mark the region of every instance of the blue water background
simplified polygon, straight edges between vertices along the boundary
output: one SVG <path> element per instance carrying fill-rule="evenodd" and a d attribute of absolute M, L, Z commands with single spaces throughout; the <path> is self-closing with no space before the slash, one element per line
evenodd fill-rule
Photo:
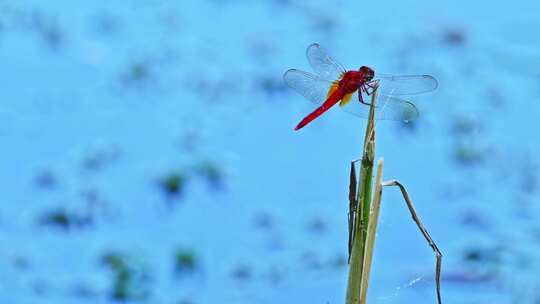
<path fill-rule="evenodd" d="M 113 297 L 115 274 L 102 260 L 110 251 L 124 257 L 142 277 L 133 289 L 146 292 L 123 301 L 141 303 L 344 303 L 347 275 L 347 197 L 350 160 L 360 157 L 365 121 L 334 108 L 298 133 L 291 130 L 314 106 L 283 85 L 282 73 L 292 67 L 310 70 L 303 52 L 310 43 L 319 42 L 350 70 L 365 64 L 388 74 L 433 74 L 441 84 L 436 92 L 414 97 L 422 115 L 414 124 L 382 121 L 377 125 L 377 157 L 385 157 L 384 179 L 398 179 L 406 185 L 422 219 L 444 254 L 442 291 L 445 303 L 535 303 L 539 300 L 540 240 L 539 172 L 540 62 L 540 5 L 535 1 L 309 1 L 283 0 L 265 1 L 186 0 L 180 1 L 121 1 L 105 4 L 68 1 L 1 1 L 0 6 L 0 186 L 0 303 L 117 303 L 123 300 Z M 434 257 L 410 217 L 397 189 L 385 189 L 368 303 L 434 303 Z M 194 252 L 194 268 L 179 274 L 175 269 L 175 251 Z M 165 194 L 162 181 L 172 174 L 187 176 L 181 193 Z M 87 220 L 74 224 L 43 220 L 57 210 Z M 206 175 L 196 168 L 211 167 L 217 175 Z"/>

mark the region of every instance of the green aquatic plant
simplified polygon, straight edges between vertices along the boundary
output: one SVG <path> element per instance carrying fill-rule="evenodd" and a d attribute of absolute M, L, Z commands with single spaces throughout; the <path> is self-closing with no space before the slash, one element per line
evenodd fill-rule
<path fill-rule="evenodd" d="M 247 281 L 252 279 L 254 275 L 252 266 L 251 266 L 247 264 L 242 263 L 235 265 L 231 272 L 231 277 L 236 280 L 243 281 Z"/>
<path fill-rule="evenodd" d="M 182 249 L 178 249 L 174 255 L 174 267 L 175 273 L 180 274 L 191 273 L 195 271 L 199 266 L 198 257 L 194 251 L 190 250 Z"/>
<path fill-rule="evenodd" d="M 202 177 L 207 181 L 210 187 L 217 189 L 223 187 L 225 178 L 225 174 L 220 166 L 216 163 L 212 161 L 203 161 L 195 167 L 195 173 Z"/>
<path fill-rule="evenodd" d="M 377 84 L 371 96 L 370 108 L 363 146 L 362 158 L 351 162 L 349 194 L 349 273 L 346 300 L 346 304 L 365 304 L 367 300 L 367 295 L 377 228 L 383 186 L 397 186 L 400 190 L 411 215 L 424 237 L 435 253 L 436 257 L 436 282 L 437 302 L 441 304 L 440 283 L 440 275 L 442 254 L 423 225 L 404 186 L 399 182 L 395 180 L 383 182 L 382 175 L 384 162 L 381 157 L 378 161 L 375 181 L 373 185 L 373 177 L 376 137 L 374 116 L 377 105 Z M 355 165 L 359 161 L 361 165 L 358 181 Z"/>
<path fill-rule="evenodd" d="M 463 141 L 465 142 L 460 142 L 455 145 L 453 153 L 454 153 L 454 158 L 456 162 L 462 165 L 475 165 L 480 164 L 486 160 L 488 153 L 487 149 L 483 149 L 476 144 L 471 142 L 467 142 Z"/>
<path fill-rule="evenodd" d="M 128 255 L 118 252 L 112 252 L 105 254 L 102 258 L 102 263 L 112 271 L 112 285 L 110 291 L 110 297 L 116 300 L 122 301 L 137 300 L 144 300 L 149 296 L 150 290 L 148 285 L 149 277 L 147 268 L 139 261 Z"/>
<path fill-rule="evenodd" d="M 46 214 L 40 219 L 40 223 L 46 225 L 53 225 L 62 227 L 66 229 L 67 229 L 71 226 L 73 221 L 70 215 L 69 215 L 63 210 L 57 210 Z"/>
<path fill-rule="evenodd" d="M 62 208 L 58 208 L 45 212 L 38 220 L 39 225 L 59 227 L 63 229 L 68 230 L 75 228 L 80 228 L 85 227 L 92 224 L 93 220 L 92 216 L 88 214 L 77 213 L 77 212 L 66 210 Z"/>
<path fill-rule="evenodd" d="M 121 80 L 124 85 L 131 87 L 138 87 L 140 88 L 147 84 L 153 77 L 152 68 L 152 61 L 145 59 L 136 60 L 127 66 L 125 70 L 121 76 Z"/>
<path fill-rule="evenodd" d="M 184 189 L 186 180 L 186 176 L 183 173 L 179 172 L 175 172 L 169 174 L 162 179 L 160 184 L 165 193 L 172 196 L 176 196 L 182 194 L 182 193 Z"/>

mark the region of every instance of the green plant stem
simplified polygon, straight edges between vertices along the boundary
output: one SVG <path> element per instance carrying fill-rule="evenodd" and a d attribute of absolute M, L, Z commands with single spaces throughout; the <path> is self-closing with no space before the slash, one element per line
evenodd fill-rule
<path fill-rule="evenodd" d="M 360 173 L 360 183 L 358 184 L 357 201 L 357 205 L 354 211 L 355 213 L 354 237 L 352 243 L 352 247 L 349 268 L 349 273 L 346 300 L 346 304 L 357 304 L 361 303 L 361 290 L 364 265 L 365 242 L 367 234 L 367 227 L 369 223 L 369 214 L 370 208 L 373 173 L 373 168 L 375 149 L 375 134 L 374 113 L 376 104 L 377 92 L 376 88 L 371 97 L 371 104 L 365 134 Z"/>
<path fill-rule="evenodd" d="M 367 233 L 365 254 L 363 270 L 361 282 L 361 303 L 364 304 L 366 303 L 371 267 L 377 228 L 379 215 L 382 192 L 382 174 L 384 161 L 381 157 L 378 162 L 375 183 L 375 189 L 373 199 L 372 208 L 369 219 L 369 224 L 367 229 Z"/>

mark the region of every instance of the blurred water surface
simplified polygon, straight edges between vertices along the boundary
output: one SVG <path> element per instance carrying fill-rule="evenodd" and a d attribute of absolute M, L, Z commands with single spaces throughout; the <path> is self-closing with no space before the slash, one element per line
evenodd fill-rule
<path fill-rule="evenodd" d="M 0 303 L 111 303 L 118 302 L 179 303 L 344 303 L 347 273 L 347 198 L 349 161 L 359 157 L 365 121 L 334 109 L 297 133 L 291 129 L 313 106 L 284 86 L 281 77 L 286 68 L 309 69 L 303 51 L 311 42 L 319 42 L 350 70 L 365 64 L 385 73 L 435 75 L 440 85 L 436 93 L 416 97 L 422 116 L 411 125 L 385 121 L 378 124 L 377 155 L 385 157 L 385 177 L 401 179 L 409 191 L 426 226 L 443 252 L 443 296 L 446 303 L 537 303 L 539 237 L 538 177 L 540 144 L 537 138 L 540 90 L 540 39 L 535 30 L 540 26 L 537 1 L 522 1 L 485 3 L 465 1 L 336 2 L 283 0 L 251 1 L 200 0 L 196 1 L 123 1 L 107 4 L 60 1 L 4 1 L 0 3 L 1 122 Z M 414 225 L 396 189 L 385 190 L 368 303 L 433 303 L 435 299 L 433 277 L 434 256 Z"/>

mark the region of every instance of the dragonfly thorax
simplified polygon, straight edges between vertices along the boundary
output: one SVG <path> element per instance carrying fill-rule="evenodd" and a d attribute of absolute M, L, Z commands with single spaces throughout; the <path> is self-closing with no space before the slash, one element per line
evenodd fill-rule
<path fill-rule="evenodd" d="M 365 77 L 363 73 L 359 71 L 349 71 L 345 73 L 344 73 L 342 78 L 339 83 L 342 88 L 348 93 L 352 93 L 356 91 L 360 85 L 364 83 L 365 81 Z"/>

